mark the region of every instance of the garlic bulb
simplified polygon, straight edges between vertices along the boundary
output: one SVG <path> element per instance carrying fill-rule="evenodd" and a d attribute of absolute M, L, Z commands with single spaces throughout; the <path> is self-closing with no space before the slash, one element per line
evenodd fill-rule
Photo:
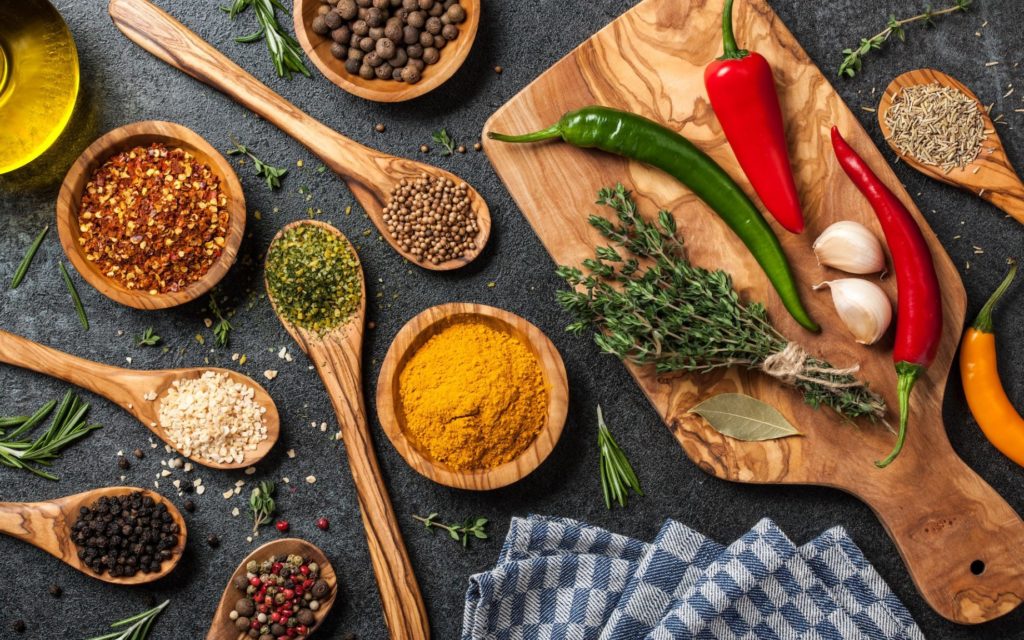
<path fill-rule="evenodd" d="M 878 285 L 866 280 L 850 278 L 824 282 L 814 287 L 815 291 L 827 285 L 831 290 L 834 304 L 840 318 L 858 343 L 869 345 L 874 344 L 884 335 L 892 320 L 892 306 L 887 295 Z"/>
<path fill-rule="evenodd" d="M 812 247 L 819 263 L 848 273 L 859 274 L 877 273 L 885 269 L 885 257 L 879 240 L 862 224 L 852 221 L 840 221 L 829 226 L 814 243 Z"/>

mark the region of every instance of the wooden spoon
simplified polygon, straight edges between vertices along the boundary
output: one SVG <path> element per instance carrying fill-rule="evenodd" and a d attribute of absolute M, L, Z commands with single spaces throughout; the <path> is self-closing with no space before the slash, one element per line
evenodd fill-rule
<path fill-rule="evenodd" d="M 146 0 L 110 0 L 109 11 L 115 24 L 128 38 L 160 59 L 224 93 L 302 143 L 345 181 L 381 234 L 394 250 L 411 262 L 429 270 L 447 271 L 465 266 L 481 253 L 489 238 L 491 223 L 489 210 L 481 195 L 470 186 L 468 192 L 479 229 L 475 242 L 475 249 L 462 258 L 437 264 L 421 261 L 398 245 L 388 231 L 382 215 L 392 191 L 404 179 L 415 179 L 424 174 L 461 183 L 461 179 L 446 171 L 417 161 L 393 156 L 368 148 L 337 133 L 314 119 L 257 80 L 169 15 Z"/>
<path fill-rule="evenodd" d="M 316 622 L 309 630 L 305 637 L 310 637 L 326 617 L 337 597 L 337 576 L 327 557 L 318 547 L 301 539 L 287 538 L 273 541 L 259 547 L 243 560 L 229 579 L 219 604 L 215 612 L 206 640 L 238 640 L 245 637 L 235 626 L 229 616 L 237 600 L 245 596 L 243 592 L 238 591 L 234 586 L 234 581 L 240 576 L 244 577 L 247 573 L 246 566 L 250 561 L 261 562 L 270 556 L 299 555 L 316 563 L 320 568 L 320 577 L 331 586 L 330 596 L 320 601 L 320 607 L 315 613 Z"/>
<path fill-rule="evenodd" d="M 109 583 L 124 585 L 137 585 L 155 581 L 169 574 L 179 564 L 187 539 L 187 529 L 184 519 L 174 504 L 159 494 L 150 490 L 130 487 L 105 487 L 49 501 L 28 503 L 14 503 L 0 502 L 0 532 L 29 543 L 50 554 L 88 576 Z M 109 573 L 97 574 L 80 560 L 77 554 L 78 549 L 71 538 L 71 528 L 78 518 L 80 508 L 90 506 L 102 497 L 117 496 L 140 492 L 165 506 L 179 528 L 178 544 L 171 550 L 172 558 L 163 562 L 158 573 L 138 573 L 130 577 L 112 577 Z"/>
<path fill-rule="evenodd" d="M 880 128 L 890 146 L 905 163 L 928 176 L 940 181 L 969 191 L 1000 208 L 1019 222 L 1024 223 L 1024 185 L 1009 161 L 1005 149 L 987 110 L 971 90 L 951 76 L 932 69 L 919 69 L 902 74 L 893 80 L 882 95 L 877 113 Z M 958 90 L 977 102 L 987 131 L 991 131 L 983 143 L 981 151 L 976 159 L 963 169 L 954 168 L 946 174 L 940 167 L 922 163 L 909 154 L 905 154 L 893 144 L 891 131 L 885 121 L 885 116 L 894 98 L 903 88 L 934 83 Z"/>
<path fill-rule="evenodd" d="M 184 456 L 201 465 L 217 469 L 240 469 L 256 464 L 266 456 L 279 438 L 280 418 L 274 401 L 262 386 L 247 376 L 230 370 L 214 368 L 200 368 L 142 371 L 119 368 L 90 361 L 44 346 L 19 336 L 0 330 L 0 362 L 27 369 L 63 380 L 104 397 L 128 411 L 162 440 Z M 197 378 L 209 371 L 226 374 L 233 382 L 244 384 L 255 390 L 254 402 L 267 409 L 264 416 L 268 437 L 253 451 L 247 451 L 242 463 L 217 463 L 197 455 L 185 456 L 159 424 L 159 406 L 161 399 L 175 380 Z"/>
<path fill-rule="evenodd" d="M 397 334 L 388 351 L 380 371 L 376 400 L 379 420 L 393 445 L 412 468 L 429 479 L 447 486 L 470 490 L 491 490 L 509 485 L 532 473 L 550 454 L 561 436 L 568 410 L 568 383 L 563 361 L 550 339 L 538 328 L 523 318 L 498 308 L 471 303 L 451 303 L 427 309 L 410 320 Z M 494 468 L 461 470 L 436 461 L 420 450 L 406 434 L 399 385 L 400 376 L 411 357 L 432 337 L 448 326 L 463 319 L 473 319 L 515 336 L 532 351 L 541 367 L 547 394 L 547 418 L 544 426 L 533 442 L 518 457 Z"/>
<path fill-rule="evenodd" d="M 381 597 L 385 619 L 392 640 L 429 639 L 429 625 L 424 604 L 389 496 L 383 481 L 365 416 L 361 365 L 366 303 L 365 281 L 360 267 L 360 307 L 347 322 L 322 336 L 292 324 L 281 312 L 268 285 L 268 297 L 282 325 L 312 361 L 326 388 L 336 413 L 356 489 L 371 559 Z M 285 226 L 276 236 L 270 247 L 289 229 L 303 224 L 316 225 L 348 241 L 342 233 L 330 225 L 317 221 L 300 221 Z"/>

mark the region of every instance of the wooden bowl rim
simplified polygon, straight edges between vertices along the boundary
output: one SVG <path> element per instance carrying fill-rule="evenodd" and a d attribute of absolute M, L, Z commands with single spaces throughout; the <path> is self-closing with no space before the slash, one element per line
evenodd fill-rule
<path fill-rule="evenodd" d="M 454 302 L 431 307 L 421 312 L 407 322 L 394 338 L 383 362 L 378 380 L 376 399 L 378 418 L 386 435 L 403 458 L 415 471 L 439 484 L 455 488 L 481 491 L 497 489 L 517 482 L 537 469 L 551 454 L 560 439 L 568 413 L 568 382 L 564 363 L 558 350 L 544 332 L 522 317 L 499 308 L 481 304 Z M 429 458 L 413 445 L 401 425 L 399 404 L 400 400 L 396 391 L 400 374 L 411 355 L 428 339 L 457 318 L 482 317 L 502 325 L 525 344 L 537 358 L 544 377 L 548 402 L 547 418 L 544 426 L 529 446 L 514 459 L 491 469 L 460 470 L 452 469 Z"/>
<path fill-rule="evenodd" d="M 111 130 L 97 139 L 82 153 L 69 170 L 61 186 L 56 207 L 56 222 L 61 244 L 68 259 L 84 280 L 103 295 L 121 304 L 141 310 L 161 310 L 188 303 L 206 294 L 223 279 L 236 260 L 246 227 L 246 208 L 243 189 L 233 168 L 220 152 L 194 131 L 176 123 L 148 119 Z M 114 154 L 138 146 L 145 146 L 154 141 L 161 141 L 171 147 L 183 147 L 208 165 L 221 180 L 222 188 L 228 196 L 227 208 L 229 213 L 228 232 L 221 256 L 210 268 L 204 276 L 181 291 L 151 295 L 147 292 L 130 290 L 114 280 L 105 276 L 83 256 L 78 241 L 78 217 L 82 193 L 93 171 Z"/>
<path fill-rule="evenodd" d="M 408 101 L 426 94 L 443 85 L 462 67 L 474 44 L 478 33 L 482 5 L 481 0 L 462 0 L 468 17 L 460 26 L 459 38 L 445 47 L 437 64 L 426 66 L 421 81 L 413 85 L 402 82 L 376 79 L 368 80 L 348 73 L 343 62 L 334 58 L 329 50 L 332 39 L 313 33 L 311 27 L 312 18 L 305 20 L 306 7 L 320 4 L 318 0 L 295 0 L 294 15 L 294 31 L 307 56 L 327 79 L 350 94 L 375 102 L 392 103 Z M 451 47 L 455 48 L 454 55 L 444 55 Z"/>

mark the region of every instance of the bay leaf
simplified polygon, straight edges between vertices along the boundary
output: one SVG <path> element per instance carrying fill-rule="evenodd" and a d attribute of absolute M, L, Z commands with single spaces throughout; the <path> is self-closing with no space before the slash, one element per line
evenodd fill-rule
<path fill-rule="evenodd" d="M 688 413 L 695 413 L 707 420 L 715 430 L 724 435 L 743 441 L 764 441 L 802 435 L 796 428 L 792 426 L 780 412 L 770 405 L 750 396 L 736 393 L 724 393 L 712 397 L 691 408 Z"/>

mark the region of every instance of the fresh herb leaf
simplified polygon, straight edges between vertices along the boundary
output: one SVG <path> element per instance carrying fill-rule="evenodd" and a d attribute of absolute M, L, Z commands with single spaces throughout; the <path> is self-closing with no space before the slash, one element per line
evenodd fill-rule
<path fill-rule="evenodd" d="M 729 437 L 743 441 L 764 441 L 802 435 L 779 411 L 772 406 L 748 395 L 733 393 L 724 393 L 710 397 L 688 411 L 700 415 L 718 432 Z"/>
<path fill-rule="evenodd" d="M 627 494 L 630 489 L 642 497 L 644 494 L 640 486 L 639 480 L 625 454 L 615 441 L 606 425 L 600 405 L 597 409 L 598 425 L 598 444 L 600 452 L 600 472 L 601 482 L 606 508 L 610 510 L 615 502 L 624 508 L 627 504 Z"/>
<path fill-rule="evenodd" d="M 262 481 L 251 493 L 249 504 L 253 519 L 253 535 L 256 536 L 259 532 L 259 527 L 270 522 L 275 511 L 276 507 L 274 496 L 276 489 L 275 484 L 270 481 Z"/>
<path fill-rule="evenodd" d="M 10 467 L 29 471 L 43 478 L 56 481 L 58 476 L 43 470 L 39 466 L 50 466 L 54 460 L 58 458 L 62 450 L 101 426 L 87 423 L 85 419 L 89 406 L 69 391 L 63 399 L 50 425 L 44 433 L 34 440 L 28 440 L 28 433 L 44 421 L 57 408 L 57 401 L 50 401 L 28 418 L 21 418 L 0 420 L 0 424 L 11 431 L 0 436 L 0 463 Z"/>
<path fill-rule="evenodd" d="M 232 143 L 235 144 L 235 148 L 227 151 L 228 155 L 245 155 L 252 161 L 256 170 L 256 174 L 264 179 L 267 185 L 272 190 L 281 188 L 281 178 L 287 174 L 288 170 L 284 168 L 275 167 L 265 163 L 256 156 L 245 146 L 240 143 L 236 138 L 232 137 Z"/>
<path fill-rule="evenodd" d="M 137 346 L 158 346 L 162 340 L 161 336 L 156 335 L 152 327 L 148 327 L 141 335 L 136 338 L 136 342 Z"/>
<path fill-rule="evenodd" d="M 221 310 L 217 302 L 214 294 L 211 294 L 208 305 L 209 310 L 214 316 L 215 322 L 212 328 L 217 346 L 221 347 L 225 347 L 229 344 L 230 336 L 233 326 Z"/>
<path fill-rule="evenodd" d="M 432 513 L 426 517 L 414 515 L 414 519 L 422 523 L 426 529 L 431 530 L 439 529 L 447 532 L 450 538 L 461 543 L 463 547 L 467 548 L 471 538 L 482 540 L 489 539 L 485 529 L 489 521 L 486 517 L 470 517 L 462 523 L 445 524 L 437 520 L 440 514 Z"/>
<path fill-rule="evenodd" d="M 167 600 L 152 609 L 111 624 L 111 628 L 117 630 L 107 634 L 91 638 L 88 640 L 145 640 L 155 620 L 170 602 Z"/>
<path fill-rule="evenodd" d="M 40 246 L 48 232 L 51 225 L 47 224 L 34 240 L 16 270 L 10 286 L 12 290 L 17 288 L 21 283 L 26 275 L 31 264 Z"/>
<path fill-rule="evenodd" d="M 278 76 L 290 79 L 293 73 L 301 73 L 307 77 L 311 75 L 303 60 L 303 53 L 299 43 L 279 24 L 276 13 L 279 8 L 285 15 L 289 15 L 288 9 L 278 0 L 235 0 L 229 7 L 220 7 L 233 20 L 251 6 L 254 10 L 260 28 L 251 34 L 234 39 L 239 43 L 254 43 L 264 39 Z"/>
<path fill-rule="evenodd" d="M 89 322 L 83 305 L 76 288 L 65 267 L 62 261 L 58 263 L 60 273 L 72 300 L 81 325 L 87 332 L 89 329 Z"/>
<path fill-rule="evenodd" d="M 449 156 L 453 154 L 456 144 L 449 135 L 445 127 L 432 134 L 432 140 L 443 148 L 442 155 Z"/>

